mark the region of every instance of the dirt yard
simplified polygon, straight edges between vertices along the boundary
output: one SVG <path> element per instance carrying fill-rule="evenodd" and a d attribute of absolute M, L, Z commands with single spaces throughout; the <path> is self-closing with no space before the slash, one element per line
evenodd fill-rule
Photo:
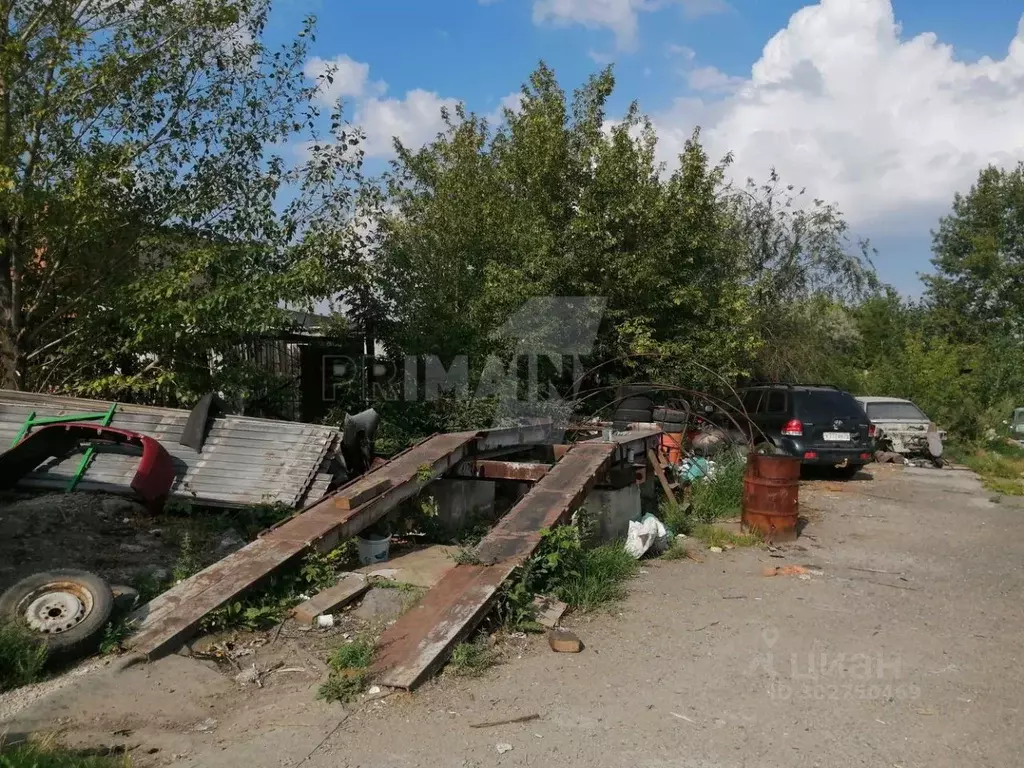
<path fill-rule="evenodd" d="M 778 552 L 734 550 L 704 555 L 704 561 L 648 562 L 618 612 L 565 621 L 587 644 L 581 655 L 554 655 L 542 638 L 512 638 L 503 647 L 505 661 L 477 680 L 443 676 L 412 695 L 394 695 L 345 708 L 314 700 L 327 666 L 291 627 L 255 655 L 261 668 L 282 664 L 258 685 L 241 686 L 221 663 L 178 655 L 147 665 L 120 669 L 117 661 L 99 661 L 99 669 L 36 691 L 16 691 L 0 699 L 0 720 L 11 733 L 60 729 L 69 745 L 129 745 L 134 765 L 221 768 L 364 766 L 677 766 L 683 768 L 873 766 L 949 768 L 1024 765 L 1021 721 L 1024 535 L 1019 524 L 1024 508 L 992 500 L 970 472 L 875 467 L 849 483 L 815 481 L 802 487 L 801 504 L 810 521 L 801 542 Z M 790 563 L 811 569 L 804 575 L 764 577 L 764 569 Z M 473 728 L 475 724 L 534 714 L 540 718 L 521 724 Z"/>

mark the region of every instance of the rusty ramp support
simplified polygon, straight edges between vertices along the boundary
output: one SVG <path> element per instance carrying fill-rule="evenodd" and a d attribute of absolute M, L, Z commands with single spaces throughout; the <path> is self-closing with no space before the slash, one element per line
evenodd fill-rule
<path fill-rule="evenodd" d="M 316 503 L 272 529 L 243 548 L 176 585 L 136 611 L 128 619 L 136 625 L 136 631 L 126 644 L 135 653 L 151 658 L 174 651 L 193 634 L 204 616 L 224 605 L 312 547 L 322 551 L 329 551 L 342 539 L 356 534 L 378 520 L 403 501 L 417 494 L 422 486 L 421 467 L 430 467 L 431 480 L 438 478 L 468 456 L 480 432 L 461 432 L 431 437 L 343 487 L 339 492 Z M 366 499 L 359 505 L 350 508 L 352 500 Z M 368 493 L 378 494 L 367 499 Z"/>
<path fill-rule="evenodd" d="M 470 633 L 491 608 L 504 581 L 538 549 L 542 531 L 566 520 L 604 473 L 616 453 L 617 445 L 611 442 L 576 443 L 533 487 L 478 545 L 476 553 L 482 565 L 457 565 L 408 612 L 384 632 L 378 643 L 378 653 L 371 671 L 381 685 L 411 690 L 443 665 L 456 645 Z"/>

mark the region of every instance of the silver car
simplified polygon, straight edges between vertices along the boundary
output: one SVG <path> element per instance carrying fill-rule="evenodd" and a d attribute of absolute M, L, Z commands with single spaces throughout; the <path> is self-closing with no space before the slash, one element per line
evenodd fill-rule
<path fill-rule="evenodd" d="M 890 397 L 866 397 L 856 398 L 864 409 L 872 426 L 874 427 L 876 444 L 881 450 L 890 451 L 904 455 L 921 455 L 938 459 L 942 453 L 942 444 L 946 437 L 946 432 L 938 429 L 923 411 L 910 400 Z"/>

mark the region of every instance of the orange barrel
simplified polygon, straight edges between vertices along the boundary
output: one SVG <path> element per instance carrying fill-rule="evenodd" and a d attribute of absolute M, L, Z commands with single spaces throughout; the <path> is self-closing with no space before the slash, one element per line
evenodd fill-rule
<path fill-rule="evenodd" d="M 670 433 L 662 432 L 660 439 L 660 451 L 667 464 L 680 464 L 682 460 L 682 433 Z"/>
<path fill-rule="evenodd" d="M 742 512 L 742 522 L 745 529 L 758 531 L 769 541 L 783 541 L 796 539 L 797 535 L 799 482 L 801 463 L 800 459 L 784 456 L 763 455 L 752 452 L 748 455 L 745 479 Z"/>

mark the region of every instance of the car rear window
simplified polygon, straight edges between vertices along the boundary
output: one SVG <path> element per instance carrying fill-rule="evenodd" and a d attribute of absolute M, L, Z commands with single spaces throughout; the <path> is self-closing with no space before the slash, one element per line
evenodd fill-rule
<path fill-rule="evenodd" d="M 880 402 L 867 404 L 867 413 L 870 420 L 897 420 L 901 419 L 914 420 L 927 420 L 925 414 L 912 403 L 890 402 Z"/>
<path fill-rule="evenodd" d="M 847 392 L 835 390 L 812 390 L 806 392 L 797 399 L 800 417 L 807 421 L 818 421 L 864 414 L 858 402 Z"/>

